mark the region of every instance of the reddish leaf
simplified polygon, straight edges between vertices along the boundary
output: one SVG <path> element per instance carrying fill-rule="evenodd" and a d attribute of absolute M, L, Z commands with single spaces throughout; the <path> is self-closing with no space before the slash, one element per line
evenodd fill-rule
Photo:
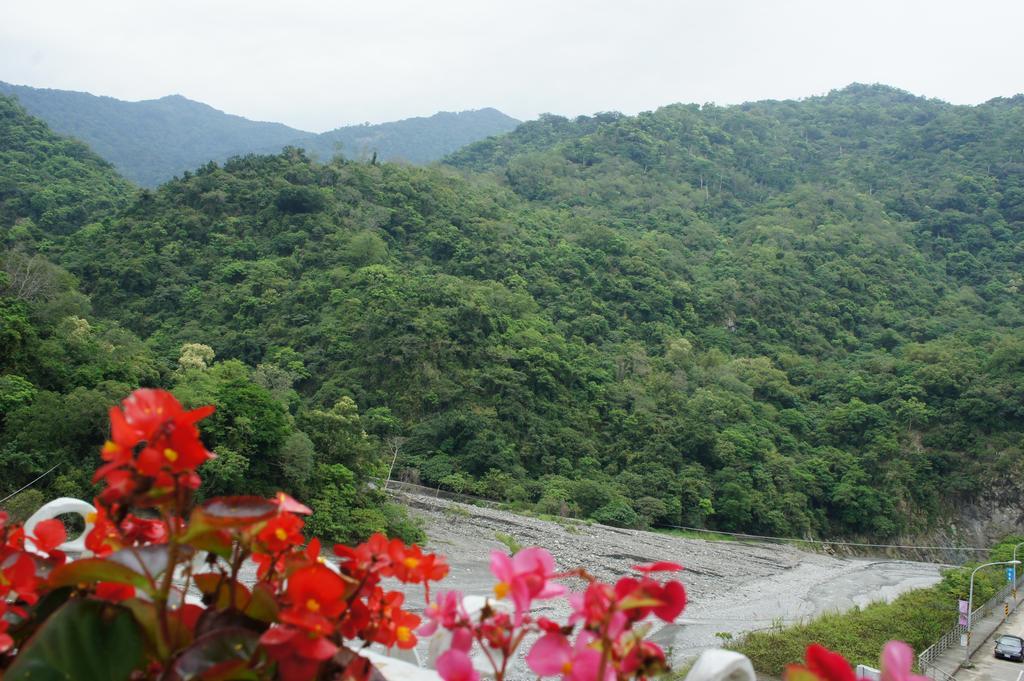
<path fill-rule="evenodd" d="M 198 638 L 176 658 L 172 668 L 173 678 L 183 681 L 195 679 L 213 680 L 231 678 L 232 673 L 247 667 L 256 654 L 259 641 L 259 634 L 243 627 L 230 627 L 211 632 Z"/>
<path fill-rule="evenodd" d="M 234 593 L 233 605 L 236 609 L 244 611 L 248 606 L 251 596 L 249 589 L 236 581 L 231 580 L 217 573 L 201 573 L 193 576 L 196 587 L 205 595 L 213 598 L 212 605 L 215 609 L 224 609 L 230 607 L 232 600 L 231 595 L 233 589 Z"/>
<path fill-rule="evenodd" d="M 198 550 L 206 551 L 222 557 L 229 560 L 232 554 L 233 544 L 231 535 L 227 530 L 219 529 L 215 529 L 191 536 L 186 535 L 186 539 L 191 546 Z M 193 534 L 189 531 L 189 535 Z"/>
<path fill-rule="evenodd" d="M 275 501 L 255 496 L 234 496 L 230 497 L 217 497 L 206 502 L 202 505 L 201 510 L 203 517 L 212 527 L 237 527 L 249 525 L 266 520 L 275 515 L 278 510 L 278 505 Z"/>

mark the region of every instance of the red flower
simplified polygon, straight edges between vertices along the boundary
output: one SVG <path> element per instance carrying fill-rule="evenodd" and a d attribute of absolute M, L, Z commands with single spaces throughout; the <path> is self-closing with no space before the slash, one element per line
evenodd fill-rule
<path fill-rule="evenodd" d="M 133 447 L 140 443 L 145 443 L 135 464 L 143 475 L 154 476 L 165 467 L 173 472 L 193 471 L 212 456 L 201 443 L 195 423 L 213 413 L 215 407 L 209 406 L 186 412 L 172 394 L 163 390 L 140 389 L 131 394 L 124 402 L 123 427 L 114 431 L 129 435 Z M 117 409 L 111 409 L 112 424 L 121 419 Z M 128 443 L 115 440 L 116 445 L 124 446 Z"/>
<path fill-rule="evenodd" d="M 637 621 L 642 619 L 652 612 L 665 622 L 672 622 L 684 610 L 687 600 L 685 588 L 680 581 L 670 581 L 662 584 L 646 576 L 641 581 L 628 577 L 621 578 L 615 585 L 615 590 L 618 600 L 624 603 L 628 603 L 628 599 L 636 599 L 642 601 L 657 601 L 657 604 L 647 604 L 624 608 L 632 621 Z"/>
<path fill-rule="evenodd" d="M 121 523 L 120 528 L 124 539 L 133 543 L 144 544 L 158 544 L 166 542 L 169 534 L 167 524 L 159 519 L 144 519 L 129 513 Z"/>
<path fill-rule="evenodd" d="M 823 681 L 856 681 L 856 676 L 850 665 L 841 654 L 831 651 L 817 643 L 813 643 L 806 648 L 806 665 L 787 665 L 783 678 L 793 681 L 809 681 L 813 679 Z"/>
<path fill-rule="evenodd" d="M 54 518 L 39 522 L 36 526 L 34 530 L 33 542 L 38 550 L 53 558 L 55 553 L 63 563 L 64 557 L 62 553 L 55 551 L 57 547 L 66 541 L 67 535 L 66 530 L 63 524 L 59 519 Z"/>
<path fill-rule="evenodd" d="M 341 567 L 347 572 L 352 575 L 369 572 L 376 572 L 385 577 L 392 575 L 391 567 L 391 558 L 389 554 L 390 544 L 386 536 L 380 533 L 375 533 L 366 541 L 354 547 L 338 544 L 334 548 L 335 554 L 341 558 Z"/>
<path fill-rule="evenodd" d="M 179 486 L 192 490 L 196 490 L 201 482 L 194 469 L 213 456 L 201 442 L 195 423 L 214 412 L 212 405 L 187 412 L 172 394 L 164 390 L 142 389 L 135 391 L 122 402 L 122 408 L 110 408 L 111 437 L 102 448 L 101 457 L 106 463 L 95 472 L 94 482 L 104 481 L 107 485 L 98 500 L 105 504 L 131 500 L 139 494 L 151 504 L 161 503 Z"/>
<path fill-rule="evenodd" d="M 418 545 L 405 546 L 399 539 L 393 539 L 389 547 L 389 554 L 393 576 L 403 583 L 420 583 L 428 581 L 439 581 L 447 575 L 449 568 L 443 557 L 432 554 L 424 554 Z"/>
<path fill-rule="evenodd" d="M 342 577 L 326 566 L 319 564 L 315 564 L 298 570 L 289 576 L 286 591 L 286 596 L 290 604 L 289 608 L 281 612 L 280 618 L 284 622 L 307 630 L 318 635 L 325 635 L 334 630 L 334 621 L 347 607 L 346 596 L 349 591 L 349 585 Z"/>
<path fill-rule="evenodd" d="M 260 638 L 260 642 L 270 657 L 278 663 L 278 676 L 285 681 L 305 681 L 316 678 L 320 664 L 334 655 L 339 650 L 336 645 L 322 636 L 310 636 L 300 629 L 285 625 L 276 625 L 267 630 Z"/>
<path fill-rule="evenodd" d="M 31 605 L 38 601 L 38 593 L 39 579 L 36 572 L 36 561 L 29 553 L 20 552 L 7 557 L 4 561 L 3 567 L 0 571 L 0 587 L 4 587 L 9 591 L 14 592 L 19 599 Z"/>
<path fill-rule="evenodd" d="M 301 532 L 304 522 L 297 516 L 287 512 L 270 519 L 257 535 L 258 541 L 264 545 L 270 553 L 279 553 L 285 551 L 294 546 L 301 544 L 304 540 Z"/>
<path fill-rule="evenodd" d="M 363 633 L 365 638 L 389 647 L 396 645 L 400 648 L 405 649 L 414 647 L 417 641 L 414 631 L 420 624 L 420 617 L 401 609 L 405 596 L 398 591 L 384 592 L 377 586 L 368 600 L 371 622 Z"/>
<path fill-rule="evenodd" d="M 132 454 L 138 446 L 143 445 L 135 464 L 143 475 L 154 477 L 163 467 L 177 473 L 192 470 L 213 456 L 200 442 L 195 423 L 213 413 L 215 407 L 209 406 L 186 412 L 174 396 L 166 391 L 154 389 L 138 389 L 122 402 L 123 410 L 114 407 L 110 409 L 111 439 L 105 444 L 101 455 L 108 464 L 97 471 L 97 477 L 102 478 L 109 467 L 126 465 L 132 462 Z"/>

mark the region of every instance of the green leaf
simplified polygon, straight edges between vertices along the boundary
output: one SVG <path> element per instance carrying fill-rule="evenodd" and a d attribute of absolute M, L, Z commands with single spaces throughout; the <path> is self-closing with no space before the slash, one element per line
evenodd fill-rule
<path fill-rule="evenodd" d="M 14 662 L 4 675 L 4 681 L 122 681 L 143 664 L 142 649 L 143 641 L 138 626 L 129 612 L 119 606 L 99 601 L 79 599 L 70 601 L 50 617 L 20 651 Z"/>
<path fill-rule="evenodd" d="M 89 558 L 77 560 L 55 568 L 50 574 L 48 580 L 51 587 L 90 585 L 100 582 L 112 582 L 133 585 L 152 595 L 155 590 L 154 586 L 145 575 L 140 573 L 121 563 L 102 558 Z"/>

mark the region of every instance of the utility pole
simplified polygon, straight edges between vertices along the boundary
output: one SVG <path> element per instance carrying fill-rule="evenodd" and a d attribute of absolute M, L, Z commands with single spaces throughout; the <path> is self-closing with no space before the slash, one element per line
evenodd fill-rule
<path fill-rule="evenodd" d="M 384 491 L 387 491 L 397 459 L 402 446 L 407 439 L 406 437 L 394 436 L 386 439 L 385 443 L 387 447 L 393 455 L 384 489 Z"/>

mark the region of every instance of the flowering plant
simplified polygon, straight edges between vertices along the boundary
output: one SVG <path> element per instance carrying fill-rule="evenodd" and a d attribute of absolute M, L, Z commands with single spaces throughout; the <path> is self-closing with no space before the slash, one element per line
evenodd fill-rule
<path fill-rule="evenodd" d="M 842 655 L 817 644 L 812 644 L 806 648 L 806 663 L 787 666 L 784 676 L 784 681 L 859 681 L 848 661 Z M 928 677 L 912 674 L 913 653 L 909 645 L 900 641 L 889 641 L 884 647 L 881 657 L 881 681 L 928 681 Z"/>
<path fill-rule="evenodd" d="M 636 567 L 637 574 L 605 585 L 583 570 L 557 573 L 552 556 L 542 549 L 528 548 L 511 557 L 496 551 L 491 566 L 497 581 L 493 597 L 471 612 L 458 592 L 431 594 L 430 585 L 449 573 L 444 558 L 377 534 L 356 547 L 335 545 L 336 566 L 322 558 L 319 539 L 306 540 L 301 531 L 310 509 L 283 492 L 271 499 L 247 496 L 219 497 L 197 503 L 198 467 L 214 455 L 204 447 L 196 424 L 213 412 L 213 406 L 186 411 L 169 392 L 141 388 L 110 410 L 111 429 L 94 480 L 102 485 L 85 545 L 92 556 L 69 562 L 57 548 L 67 539 L 60 520 L 41 521 L 30 536 L 0 512 L 0 675 L 7 681 L 55 673 L 67 679 L 341 679 L 368 679 L 373 667 L 358 650 L 375 642 L 386 647 L 413 648 L 420 636 L 437 635 L 447 641 L 435 660 L 439 674 L 448 681 L 477 679 L 470 655 L 475 643 L 497 679 L 504 678 L 511 660 L 526 641 L 532 641 L 525 662 L 536 674 L 574 680 L 642 678 L 666 668 L 663 650 L 645 639 L 649 615 L 671 623 L 685 607 L 686 593 L 680 582 L 656 577 L 682 569 L 671 562 Z M 404 608 L 403 594 L 382 585 L 387 578 L 424 587 L 426 623 Z M 531 614 L 533 601 L 567 595 L 573 612 L 563 625 Z M 572 595 L 556 578 L 582 579 L 586 590 Z M 250 561 L 256 564 L 255 578 L 242 581 L 242 566 Z"/>

